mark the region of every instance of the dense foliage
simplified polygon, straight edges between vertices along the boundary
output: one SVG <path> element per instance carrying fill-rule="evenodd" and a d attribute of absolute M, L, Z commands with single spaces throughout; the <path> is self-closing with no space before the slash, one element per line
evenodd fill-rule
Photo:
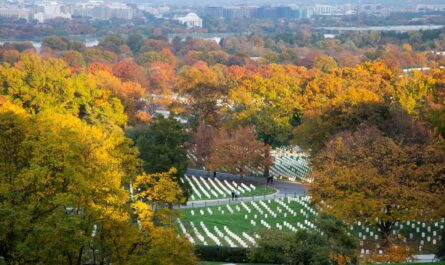
<path fill-rule="evenodd" d="M 285 232 L 270 230 L 262 234 L 261 238 L 257 245 L 249 255 L 250 259 L 255 262 L 259 262 L 285 264 L 339 264 L 356 264 L 358 260 L 357 255 L 354 250 L 357 246 L 357 242 L 347 234 L 346 226 L 341 222 L 329 216 L 323 215 L 319 218 L 317 225 L 322 233 L 302 230 L 290 234 Z"/>
<path fill-rule="evenodd" d="M 72 72 L 63 61 L 56 59 L 45 60 L 35 55 L 26 55 L 14 66 L 2 65 L 0 69 L 1 88 L 0 105 L 1 170 L 0 175 L 0 255 L 7 264 L 101 264 L 105 263 L 128 264 L 178 264 L 179 259 L 182 264 L 194 264 L 193 249 L 187 240 L 176 236 L 173 213 L 161 205 L 183 202 L 182 191 L 173 179 L 166 176 L 158 183 L 162 188 L 150 189 L 151 196 L 145 196 L 145 189 L 137 189 L 135 196 L 137 201 L 130 197 L 129 184 L 136 179 L 135 185 L 145 185 L 147 175 L 137 176 L 137 149 L 131 147 L 131 141 L 125 137 L 122 129 L 127 120 L 122 103 L 109 88 L 102 87 L 96 77 L 86 72 Z M 140 200 L 156 203 L 157 208 L 141 202 Z M 169 194 L 173 190 L 176 199 L 172 201 Z"/>
<path fill-rule="evenodd" d="M 226 37 L 219 43 L 205 39 L 153 37 L 135 34 L 105 36 L 96 47 L 87 48 L 79 43 L 55 36 L 47 38 L 38 55 L 32 44 L 8 43 L 0 46 L 0 143 L 2 152 L 0 160 L 0 254 L 7 263 L 70 264 L 92 263 L 141 264 L 190 264 L 194 262 L 192 246 L 176 233 L 176 215 L 173 205 L 184 203 L 189 193 L 181 179 L 188 167 L 188 155 L 195 158 L 196 166 L 224 170 L 243 175 L 248 175 L 251 168 L 262 167 L 266 178 L 269 173 L 271 147 L 300 145 L 311 158 L 312 169 L 310 189 L 314 205 L 349 224 L 358 221 L 379 227 L 383 240 L 378 246 L 391 250 L 404 240 L 389 236 L 394 223 L 414 219 L 430 220 L 445 214 L 445 143 L 445 57 L 436 51 L 445 49 L 444 32 L 440 30 L 408 33 L 346 33 L 330 40 L 305 28 L 286 32 L 293 25 L 287 24 L 273 34 L 254 34 Z M 300 231 L 297 235 L 265 234 L 258 248 L 268 250 L 253 253 L 254 259 L 291 263 L 313 259 L 341 264 L 355 262 L 354 245 L 344 234 L 341 222 L 333 222 L 325 227 L 338 227 L 339 233 L 332 237 L 326 229 L 324 236 Z M 414 66 L 424 69 L 402 70 Z"/>
<path fill-rule="evenodd" d="M 188 139 L 188 135 L 181 123 L 172 117 L 166 118 L 159 116 L 153 122 L 148 125 L 142 125 L 132 128 L 127 131 L 128 136 L 132 139 L 139 150 L 139 156 L 143 163 L 143 168 L 146 173 L 159 173 L 166 172 L 173 168 L 176 170 L 174 174 L 176 182 L 183 186 L 186 196 L 188 193 L 188 189 L 180 179 L 183 178 L 188 166 L 187 152 L 184 145 Z"/>

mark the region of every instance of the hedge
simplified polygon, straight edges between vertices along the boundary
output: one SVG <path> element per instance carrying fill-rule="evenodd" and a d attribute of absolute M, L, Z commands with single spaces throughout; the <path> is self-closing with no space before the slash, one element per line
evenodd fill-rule
<path fill-rule="evenodd" d="M 206 246 L 196 245 L 195 248 L 195 253 L 197 257 L 201 260 L 210 261 L 229 262 L 238 263 L 244 263 L 248 261 L 247 252 L 248 250 L 245 248 L 234 248 L 222 246 Z"/>

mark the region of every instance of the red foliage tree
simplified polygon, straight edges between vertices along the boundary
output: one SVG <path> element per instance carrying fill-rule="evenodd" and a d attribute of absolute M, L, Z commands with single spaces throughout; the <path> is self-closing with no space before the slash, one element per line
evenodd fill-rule
<path fill-rule="evenodd" d="M 112 71 L 114 75 L 120 78 L 124 81 L 130 81 L 138 83 L 144 88 L 147 88 L 147 79 L 144 72 L 141 67 L 134 62 L 132 61 L 126 60 L 128 61 L 121 61 L 115 64 L 114 65 Z"/>

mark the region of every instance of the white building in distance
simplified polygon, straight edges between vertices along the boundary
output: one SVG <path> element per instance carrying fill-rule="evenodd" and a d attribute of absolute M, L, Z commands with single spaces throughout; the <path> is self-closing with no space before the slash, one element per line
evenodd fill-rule
<path fill-rule="evenodd" d="M 118 2 L 109 2 L 97 0 L 92 0 L 85 2 L 77 3 L 74 8 L 73 15 L 81 17 L 89 17 L 96 20 L 108 20 L 114 18 L 120 19 L 129 20 L 133 19 L 135 15 L 135 10 L 126 4 Z"/>
<path fill-rule="evenodd" d="M 28 9 L 24 9 L 15 7 L 0 7 L 0 17 L 6 17 L 10 18 L 23 19 L 27 20 L 32 16 L 32 12 Z"/>
<path fill-rule="evenodd" d="M 37 8 L 38 12 L 37 12 L 33 15 L 34 19 L 35 19 L 41 23 L 42 23 L 47 20 L 59 18 L 71 19 L 71 15 L 64 4 L 62 4 L 56 1 L 44 1 L 42 2 L 36 3 Z"/>
<path fill-rule="evenodd" d="M 187 27 L 188 28 L 196 28 L 194 27 L 202 28 L 203 24 L 203 20 L 195 13 L 189 13 L 185 16 L 176 18 L 181 24 L 185 24 Z"/>

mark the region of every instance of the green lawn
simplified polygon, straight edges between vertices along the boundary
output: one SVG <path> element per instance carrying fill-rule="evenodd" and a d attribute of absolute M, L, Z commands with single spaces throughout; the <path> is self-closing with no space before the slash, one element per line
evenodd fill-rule
<path fill-rule="evenodd" d="M 267 222 L 271 227 L 275 228 L 277 223 L 281 224 L 285 221 L 294 225 L 295 226 L 299 223 L 304 224 L 305 217 L 300 213 L 301 205 L 296 202 L 291 202 L 290 205 L 297 213 L 296 217 L 287 212 L 284 218 L 284 208 L 272 199 L 270 202 L 265 201 L 271 210 L 277 212 L 277 207 L 280 207 L 283 211 L 283 213 L 278 213 L 276 218 L 268 214 L 267 218 L 259 214 L 252 205 L 251 203 L 246 203 L 252 212 L 250 214 L 239 204 L 229 204 L 235 213 L 231 214 L 225 205 L 182 210 L 183 216 L 181 219 L 189 234 L 193 236 L 197 243 L 199 243 L 192 230 L 190 222 L 192 221 L 206 239 L 207 243 L 214 245 L 215 244 L 210 238 L 206 237 L 199 224 L 202 221 L 211 232 L 215 233 L 213 227 L 217 226 L 221 231 L 225 225 L 233 232 L 240 235 L 245 232 L 251 235 L 265 229 L 265 227 L 259 222 L 262 219 Z M 313 220 L 314 216 L 306 211 L 308 214 L 308 220 Z M 251 218 L 256 221 L 256 226 L 253 226 L 250 222 Z M 206 208 L 211 208 L 213 215 L 209 214 Z M 199 214 L 201 209 L 204 211 L 204 215 Z M 235 210 L 237 205 L 240 209 L 240 211 Z M 194 215 L 190 214 L 193 209 Z M 286 227 L 282 230 L 288 230 Z M 256 214 L 258 218 L 254 218 Z"/>
<path fill-rule="evenodd" d="M 256 196 L 260 196 L 273 194 L 277 191 L 274 187 L 270 186 L 260 185 L 255 185 L 256 189 L 249 192 L 246 192 L 240 195 L 241 198 Z M 207 198 L 201 198 L 203 199 L 197 198 L 192 199 L 189 201 L 209 200 L 214 200 L 219 199 L 230 198 L 231 196 L 230 194 L 224 195 L 217 194 L 220 196 L 216 197 L 212 197 L 211 199 Z"/>
<path fill-rule="evenodd" d="M 234 213 L 230 213 L 225 204 L 218 206 L 206 207 L 190 209 L 182 209 L 182 216 L 181 220 L 187 231 L 194 239 L 197 245 L 202 245 L 203 243 L 195 234 L 190 222 L 192 222 L 209 245 L 215 245 L 216 243 L 206 235 L 200 224 L 202 221 L 209 230 L 216 235 L 215 226 L 222 232 L 225 225 L 234 233 L 241 237 L 244 232 L 252 237 L 257 233 L 267 228 L 259 222 L 262 219 L 267 222 L 272 228 L 276 228 L 278 223 L 283 226 L 283 231 L 290 231 L 283 223 L 285 221 L 296 227 L 298 223 L 302 224 L 307 227 L 304 223 L 305 220 L 314 221 L 314 215 L 306 209 L 307 217 L 303 216 L 300 212 L 302 205 L 293 201 L 288 205 L 298 214 L 294 216 L 287 212 L 286 218 L 284 215 L 284 208 L 275 201 L 271 200 L 269 201 L 264 201 L 273 211 L 277 213 L 277 217 L 273 217 L 269 213 L 267 217 L 260 215 L 250 203 L 245 204 L 253 211 L 249 214 L 240 204 L 229 203 Z M 424 225 L 421 223 L 411 221 L 409 226 L 407 222 L 403 222 L 395 226 L 394 230 L 405 236 L 407 245 L 411 246 L 418 254 L 427 253 L 433 253 L 436 247 L 433 243 L 433 239 L 437 240 L 440 231 L 444 225 L 443 221 L 436 222 Z M 366 239 L 361 238 L 364 242 L 363 248 L 371 248 L 374 244 L 379 242 L 380 238 L 375 239 L 374 236 L 380 234 L 372 226 L 364 224 L 361 225 L 355 224 L 350 232 L 353 235 L 359 237 L 359 234 L 366 235 Z M 419 244 L 422 239 L 424 243 L 423 249 L 419 250 Z M 228 244 L 225 240 L 219 239 L 223 245 L 228 246 Z M 280 207 L 283 212 L 279 214 L 276 207 Z M 211 209 L 212 215 L 208 212 L 207 208 Z M 251 220 L 255 221 L 256 225 L 251 224 Z M 415 222 L 415 229 L 410 226 Z M 414 238 L 409 238 L 412 232 Z M 249 245 L 249 241 L 243 240 L 243 241 Z M 239 211 L 235 208 L 238 205 Z M 193 210 L 194 215 L 190 214 Z M 420 236 L 424 233 L 425 237 Z M 435 236 L 432 235 L 435 230 Z M 202 216 L 201 209 L 204 213 Z M 268 213 L 262 208 L 265 213 Z"/>

